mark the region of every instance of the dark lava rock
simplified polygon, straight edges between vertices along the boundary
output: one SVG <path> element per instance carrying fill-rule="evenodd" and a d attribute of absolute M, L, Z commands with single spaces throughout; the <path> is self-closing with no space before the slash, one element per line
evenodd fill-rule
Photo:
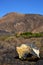
<path fill-rule="evenodd" d="M 37 62 L 35 65 L 43 65 L 43 60 L 40 60 L 38 61 Z"/>

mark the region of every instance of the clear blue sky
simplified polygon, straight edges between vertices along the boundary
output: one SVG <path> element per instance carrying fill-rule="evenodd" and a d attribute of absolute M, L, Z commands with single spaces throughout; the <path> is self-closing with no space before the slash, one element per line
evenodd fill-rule
<path fill-rule="evenodd" d="M 7 13 L 12 12 L 17 12 L 27 14 L 25 13 L 30 13 L 34 14 L 32 13 L 37 14 L 42 14 L 43 16 L 43 0 L 0 0 L 0 17 L 1 17 Z"/>

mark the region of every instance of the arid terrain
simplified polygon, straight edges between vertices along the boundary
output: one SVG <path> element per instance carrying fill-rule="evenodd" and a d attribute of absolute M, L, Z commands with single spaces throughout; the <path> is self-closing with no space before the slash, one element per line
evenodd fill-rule
<path fill-rule="evenodd" d="M 30 32 L 34 33 L 41 32 L 42 34 L 43 30 L 43 16 L 38 14 L 25 14 L 13 13 L 9 13 L 5 15 L 1 18 L 0 19 L 0 65 L 41 65 L 42 62 L 42 65 L 43 65 L 43 37 L 41 37 L 35 38 L 37 37 L 33 38 L 35 37 L 31 38 L 26 38 L 20 37 L 16 37 L 15 34 L 18 33 L 18 34 L 24 32 Z M 16 46 L 18 46 L 22 44 L 27 44 L 25 43 L 32 44 L 32 43 L 37 44 L 35 45 L 39 48 L 40 52 L 40 59 L 32 60 L 33 59 L 29 60 L 23 60 L 23 61 L 18 58 L 18 55 L 16 50 Z"/>
<path fill-rule="evenodd" d="M 10 13 L 8 14 L 7 14 L 0 19 L 0 30 L 4 30 L 8 32 L 16 32 L 14 33 L 19 32 L 27 32 L 25 31 L 31 32 L 29 31 L 34 32 L 43 32 L 43 16 L 36 14 L 20 14 L 14 13 Z"/>

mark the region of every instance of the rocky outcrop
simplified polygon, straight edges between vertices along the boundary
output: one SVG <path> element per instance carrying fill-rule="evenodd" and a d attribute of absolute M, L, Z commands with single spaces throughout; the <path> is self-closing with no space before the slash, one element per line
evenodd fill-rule
<path fill-rule="evenodd" d="M 32 60 L 33 59 L 40 58 L 39 53 L 40 53 L 39 48 L 38 50 L 36 46 L 34 47 L 33 48 L 34 44 L 32 47 L 32 43 L 30 46 L 25 44 L 20 45 L 22 46 L 16 47 L 16 49 L 20 59 L 24 59 L 28 58 L 28 59 L 32 57 L 33 56 Z M 28 44 L 29 44 L 29 43 L 28 42 Z"/>

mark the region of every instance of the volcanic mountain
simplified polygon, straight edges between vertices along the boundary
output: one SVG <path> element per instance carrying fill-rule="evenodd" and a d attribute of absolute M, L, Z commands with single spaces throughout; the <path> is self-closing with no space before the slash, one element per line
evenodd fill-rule
<path fill-rule="evenodd" d="M 34 32 L 32 33 L 37 32 L 43 32 L 43 16 L 38 14 L 22 14 L 11 12 L 13 13 L 9 13 L 5 15 L 1 18 L 0 19 L 0 30 L 3 30 L 7 32 L 15 32 L 13 33 L 22 32 Z"/>

